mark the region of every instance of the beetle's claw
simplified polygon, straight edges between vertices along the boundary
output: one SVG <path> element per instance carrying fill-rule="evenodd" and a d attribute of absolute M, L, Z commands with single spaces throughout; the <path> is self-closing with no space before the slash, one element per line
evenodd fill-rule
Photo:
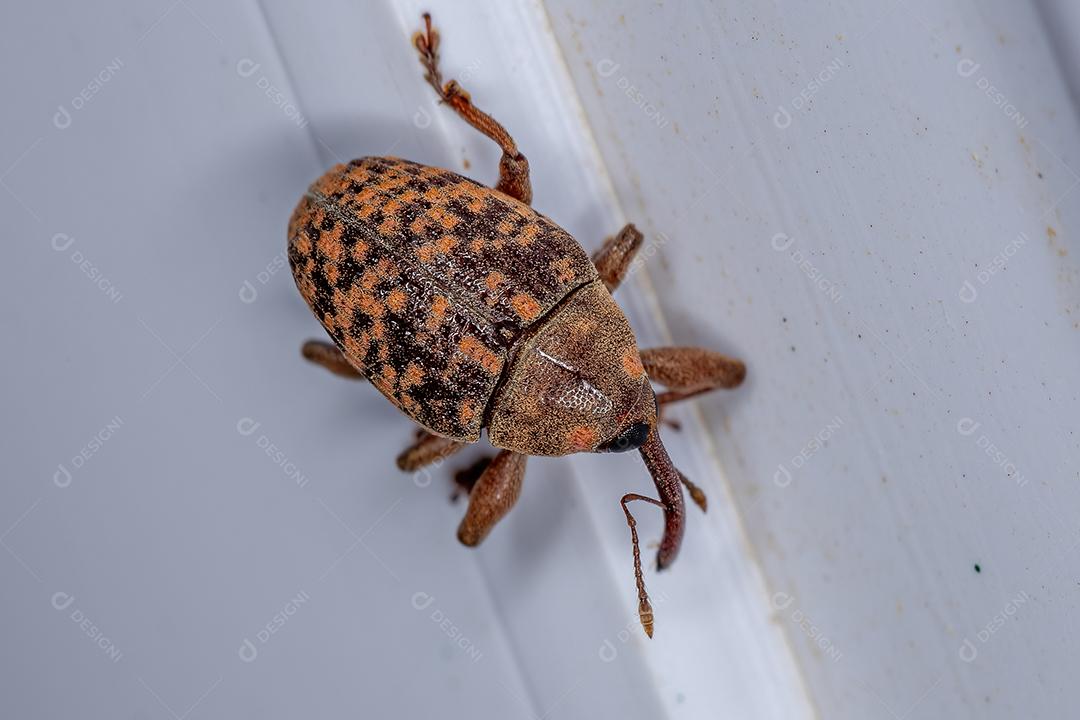
<path fill-rule="evenodd" d="M 700 508 L 702 512 L 707 512 L 707 497 L 701 488 L 688 479 L 680 470 L 679 476 L 682 483 L 687 489 L 694 503 Z"/>

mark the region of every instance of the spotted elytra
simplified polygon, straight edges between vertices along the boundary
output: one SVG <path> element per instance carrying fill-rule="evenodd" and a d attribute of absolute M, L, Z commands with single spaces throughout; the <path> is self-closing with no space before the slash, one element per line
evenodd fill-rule
<path fill-rule="evenodd" d="M 341 376 L 367 380 L 421 428 L 417 440 L 396 459 L 400 469 L 411 472 L 479 440 L 483 429 L 499 454 L 459 475 L 469 490 L 468 508 L 456 534 L 464 545 L 476 546 L 515 503 L 520 493 L 527 456 L 638 450 L 657 487 L 658 500 L 631 492 L 620 499 L 630 529 L 641 624 L 651 638 L 654 620 L 643 580 L 636 523 L 628 504 L 636 499 L 661 507 L 666 523 L 656 559 L 659 570 L 670 566 L 678 553 L 684 530 L 683 485 L 704 511 L 705 494 L 674 467 L 660 438 L 659 415 L 663 406 L 718 388 L 736 387 L 746 375 L 742 362 L 702 348 L 668 347 L 639 351 L 630 326 L 611 294 L 623 279 L 643 239 L 631 224 L 610 239 L 590 258 L 570 234 L 532 208 L 528 162 L 504 127 L 474 106 L 467 92 L 455 81 L 443 82 L 438 64 L 439 36 L 425 13 L 423 30 L 413 36 L 427 79 L 443 103 L 502 148 L 498 181 L 493 189 L 450 171 L 391 157 L 367 157 L 334 167 L 311 185 L 290 218 L 287 253 L 298 289 L 334 342 L 308 341 L 302 355 Z M 650 379 L 667 388 L 655 394 Z"/>

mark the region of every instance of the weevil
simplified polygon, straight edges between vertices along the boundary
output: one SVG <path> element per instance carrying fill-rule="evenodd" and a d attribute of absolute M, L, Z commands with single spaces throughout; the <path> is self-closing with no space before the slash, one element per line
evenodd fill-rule
<path fill-rule="evenodd" d="M 619 500 L 630 529 L 640 623 L 650 638 L 655 618 L 644 583 L 636 522 L 628 504 L 638 500 L 662 508 L 665 526 L 656 559 L 658 570 L 669 567 L 678 554 L 685 527 L 683 486 L 704 512 L 705 494 L 673 466 L 659 434 L 663 407 L 717 388 L 734 388 L 745 379 L 743 362 L 700 347 L 665 347 L 639 351 L 631 326 L 611 295 L 627 274 L 644 237 L 631 223 L 609 239 L 590 257 L 570 234 L 533 208 L 529 164 L 504 126 L 474 105 L 469 94 L 454 79 L 444 83 L 439 66 L 440 35 L 425 12 L 422 27 L 412 38 L 427 80 L 442 103 L 501 148 L 498 179 L 494 189 L 450 171 L 393 157 L 366 157 L 335 166 L 312 184 L 293 212 L 288 229 L 288 258 L 298 289 L 334 343 L 313 340 L 303 344 L 302 355 L 339 375 L 368 381 L 420 428 L 416 441 L 397 458 L 398 467 L 411 473 L 481 439 L 482 430 L 499 453 L 468 472 L 469 503 L 456 535 L 465 546 L 477 546 L 514 505 L 521 492 L 527 457 L 638 450 L 657 488 L 658 498 L 628 492 Z M 652 381 L 666 389 L 655 393 Z"/>

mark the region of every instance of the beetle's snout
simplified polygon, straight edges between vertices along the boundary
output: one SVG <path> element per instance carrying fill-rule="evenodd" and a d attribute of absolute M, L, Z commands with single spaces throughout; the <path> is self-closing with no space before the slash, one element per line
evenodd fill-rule
<path fill-rule="evenodd" d="M 646 422 L 637 422 L 630 426 L 612 440 L 605 443 L 597 449 L 601 452 L 624 452 L 638 449 L 645 443 L 649 436 L 651 428 Z"/>

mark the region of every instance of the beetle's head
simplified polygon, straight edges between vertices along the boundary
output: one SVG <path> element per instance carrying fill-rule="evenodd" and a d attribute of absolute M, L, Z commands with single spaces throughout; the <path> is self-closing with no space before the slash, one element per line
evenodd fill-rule
<path fill-rule="evenodd" d="M 653 433 L 657 419 L 656 398 L 642 366 L 635 338 L 625 318 L 605 288 L 598 283 L 582 288 L 551 316 L 545 319 L 537 331 L 521 343 L 503 384 L 496 395 L 488 425 L 489 438 L 494 445 L 530 455 L 558 456 L 579 452 L 617 452 L 640 448 Z"/>
<path fill-rule="evenodd" d="M 539 327 L 533 335 L 520 344 L 504 382 L 496 394 L 488 421 L 488 438 L 495 446 L 529 455 L 563 455 L 579 452 L 619 452 L 638 449 L 655 483 L 665 514 L 665 531 L 658 553 L 658 567 L 667 567 L 677 554 L 683 530 L 683 483 L 691 485 L 673 465 L 659 436 L 657 400 L 642 365 L 635 339 L 625 317 L 602 284 L 583 287 Z M 694 488 L 694 500 L 703 510 L 706 504 L 704 493 Z M 645 616 L 647 603 L 640 609 L 647 628 L 652 626 Z"/>

